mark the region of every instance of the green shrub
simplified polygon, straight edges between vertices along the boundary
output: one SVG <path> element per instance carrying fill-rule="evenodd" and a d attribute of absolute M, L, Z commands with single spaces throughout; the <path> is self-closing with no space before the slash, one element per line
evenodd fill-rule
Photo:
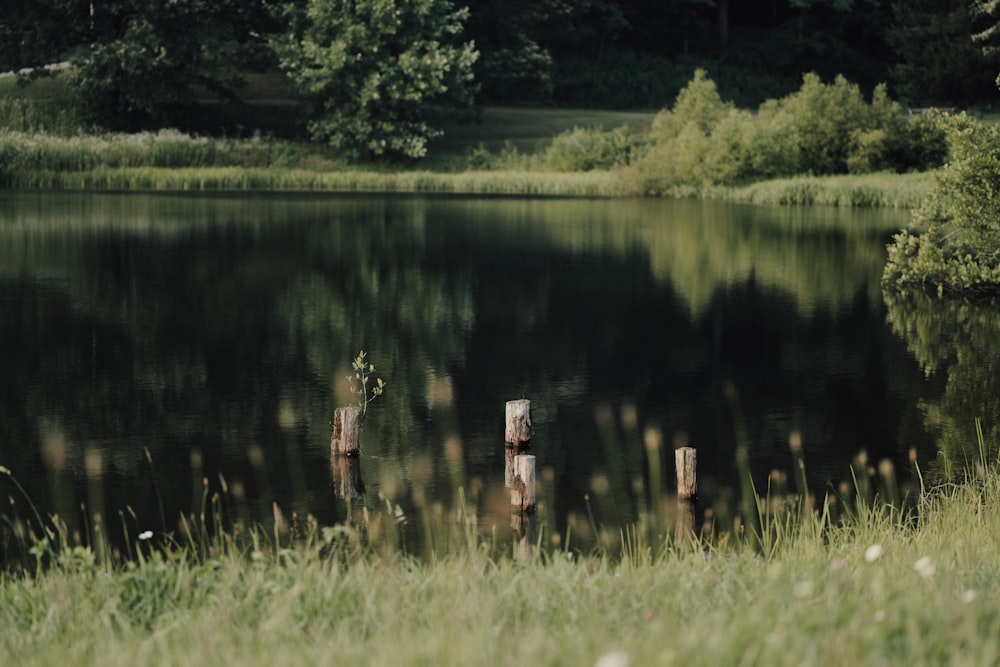
<path fill-rule="evenodd" d="M 756 115 L 740 110 L 721 98 L 716 84 L 700 69 L 686 87 L 680 91 L 673 107 L 657 114 L 652 125 L 650 140 L 628 175 L 639 193 L 653 194 L 669 192 L 677 186 L 702 188 L 719 185 L 738 185 L 762 179 L 782 178 L 804 174 L 820 175 L 925 169 L 939 166 L 946 152 L 943 130 L 934 118 L 908 117 L 900 105 L 889 98 L 884 86 L 877 86 L 869 103 L 862 97 L 859 87 L 838 76 L 832 84 L 824 84 L 816 74 L 805 74 L 801 88 L 788 97 L 761 103 Z"/>
<path fill-rule="evenodd" d="M 890 291 L 936 288 L 939 294 L 948 292 L 1000 294 L 1000 126 L 982 123 L 962 115 L 944 119 L 950 148 L 950 160 L 941 171 L 937 184 L 914 217 L 918 232 L 903 231 L 888 248 L 888 258 L 883 275 L 883 286 Z"/>
<path fill-rule="evenodd" d="M 777 100 L 770 100 L 760 106 L 749 143 L 750 163 L 751 173 L 758 178 L 776 178 L 797 174 L 803 172 L 803 160 L 801 142 L 798 131 L 792 120 L 788 111 L 782 108 Z"/>
<path fill-rule="evenodd" d="M 466 167 L 471 170 L 482 171 L 511 170 L 526 170 L 531 168 L 532 158 L 528 155 L 522 154 L 514 143 L 509 140 L 505 140 L 504 144 L 497 153 L 492 153 L 485 144 L 481 143 L 475 148 L 471 150 L 466 159 Z"/>
<path fill-rule="evenodd" d="M 636 144 L 636 140 L 627 124 L 606 133 L 600 128 L 591 129 L 575 128 L 556 136 L 546 151 L 544 158 L 546 166 L 557 171 L 588 171 L 594 169 L 604 169 L 629 164 L 631 156 Z"/>
<path fill-rule="evenodd" d="M 14 98 L 0 98 L 0 129 L 15 132 L 43 132 L 65 136 L 78 134 L 84 131 L 86 126 L 69 105 L 53 102 L 37 101 Z"/>

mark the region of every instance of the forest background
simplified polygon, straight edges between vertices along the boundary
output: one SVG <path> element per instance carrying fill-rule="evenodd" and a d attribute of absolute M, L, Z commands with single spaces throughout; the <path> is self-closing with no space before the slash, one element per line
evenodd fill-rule
<path fill-rule="evenodd" d="M 472 46 L 463 63 L 451 67 L 452 74 L 472 70 L 467 81 L 450 84 L 448 94 L 463 93 L 462 103 L 656 110 L 668 105 L 699 67 L 718 85 L 720 97 L 746 109 L 797 90 L 805 72 L 814 72 L 825 82 L 840 74 L 869 95 L 877 84 L 886 83 L 890 97 L 910 107 L 991 107 L 997 100 L 996 76 L 1000 58 L 990 46 L 995 22 L 988 3 L 963 0 L 472 0 L 464 4 L 426 0 L 395 3 L 378 0 L 211 1 L 207 0 L 17 0 L 0 18 L 0 71 L 22 72 L 23 81 L 51 72 L 38 67 L 63 60 L 74 64 L 78 106 L 90 120 L 110 129 L 131 131 L 164 127 L 207 132 L 251 128 L 291 138 L 305 126 L 287 107 L 238 111 L 249 75 L 278 69 L 282 44 L 291 34 L 302 41 L 304 17 L 311 12 L 315 23 L 336 24 L 335 13 L 349 15 L 355 21 L 336 25 L 337 35 L 355 34 L 373 44 L 380 38 L 362 27 L 387 24 L 386 12 L 401 8 L 417 17 L 397 29 L 389 50 L 420 32 L 432 40 Z M 295 95 L 291 86 L 272 95 L 286 101 Z M 209 98 L 220 102 L 209 114 L 199 102 Z"/>

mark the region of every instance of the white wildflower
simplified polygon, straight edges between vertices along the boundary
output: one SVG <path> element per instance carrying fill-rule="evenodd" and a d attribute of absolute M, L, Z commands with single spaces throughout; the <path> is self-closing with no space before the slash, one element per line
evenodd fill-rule
<path fill-rule="evenodd" d="M 879 558 L 882 554 L 883 550 L 881 545 L 877 544 L 873 544 L 866 549 L 864 556 L 866 562 L 873 562 Z"/>
<path fill-rule="evenodd" d="M 926 578 L 934 575 L 936 570 L 934 565 L 929 556 L 923 556 L 916 561 L 913 566 L 914 570 L 921 576 Z"/>

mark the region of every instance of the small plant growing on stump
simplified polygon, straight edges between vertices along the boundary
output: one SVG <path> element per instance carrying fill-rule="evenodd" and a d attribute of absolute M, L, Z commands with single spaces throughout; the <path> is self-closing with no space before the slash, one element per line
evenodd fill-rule
<path fill-rule="evenodd" d="M 353 376 L 347 376 L 351 383 L 351 392 L 361 395 L 357 405 L 361 410 L 361 418 L 365 416 L 368 404 L 376 398 L 382 395 L 386 383 L 379 377 L 374 378 L 371 388 L 369 383 L 375 370 L 374 365 L 367 360 L 367 353 L 362 349 L 353 361 L 352 365 L 355 372 Z"/>

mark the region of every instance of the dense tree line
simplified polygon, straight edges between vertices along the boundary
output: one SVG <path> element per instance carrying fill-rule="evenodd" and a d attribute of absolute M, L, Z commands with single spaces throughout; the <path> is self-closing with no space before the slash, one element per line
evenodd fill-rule
<path fill-rule="evenodd" d="M 71 58 L 81 108 L 102 125 L 125 129 L 176 124 L 205 94 L 232 98 L 247 71 L 282 66 L 313 110 L 313 133 L 336 144 L 352 144 L 357 153 L 379 153 L 383 141 L 376 124 L 406 125 L 410 138 L 386 150 L 417 156 L 431 132 L 414 108 L 434 104 L 466 108 L 473 102 L 587 106 L 661 108 L 671 102 L 698 66 L 707 70 L 724 98 L 746 108 L 796 90 L 805 71 L 830 81 L 839 74 L 868 92 L 884 81 L 891 96 L 913 106 L 947 106 L 992 103 L 997 95 L 994 80 L 1000 65 L 992 4 L 970 0 L 572 0 L 248 0 L 15 0 L 0 17 L 0 72 Z M 343 127 L 359 117 L 367 118 L 366 127 L 355 132 Z"/>

